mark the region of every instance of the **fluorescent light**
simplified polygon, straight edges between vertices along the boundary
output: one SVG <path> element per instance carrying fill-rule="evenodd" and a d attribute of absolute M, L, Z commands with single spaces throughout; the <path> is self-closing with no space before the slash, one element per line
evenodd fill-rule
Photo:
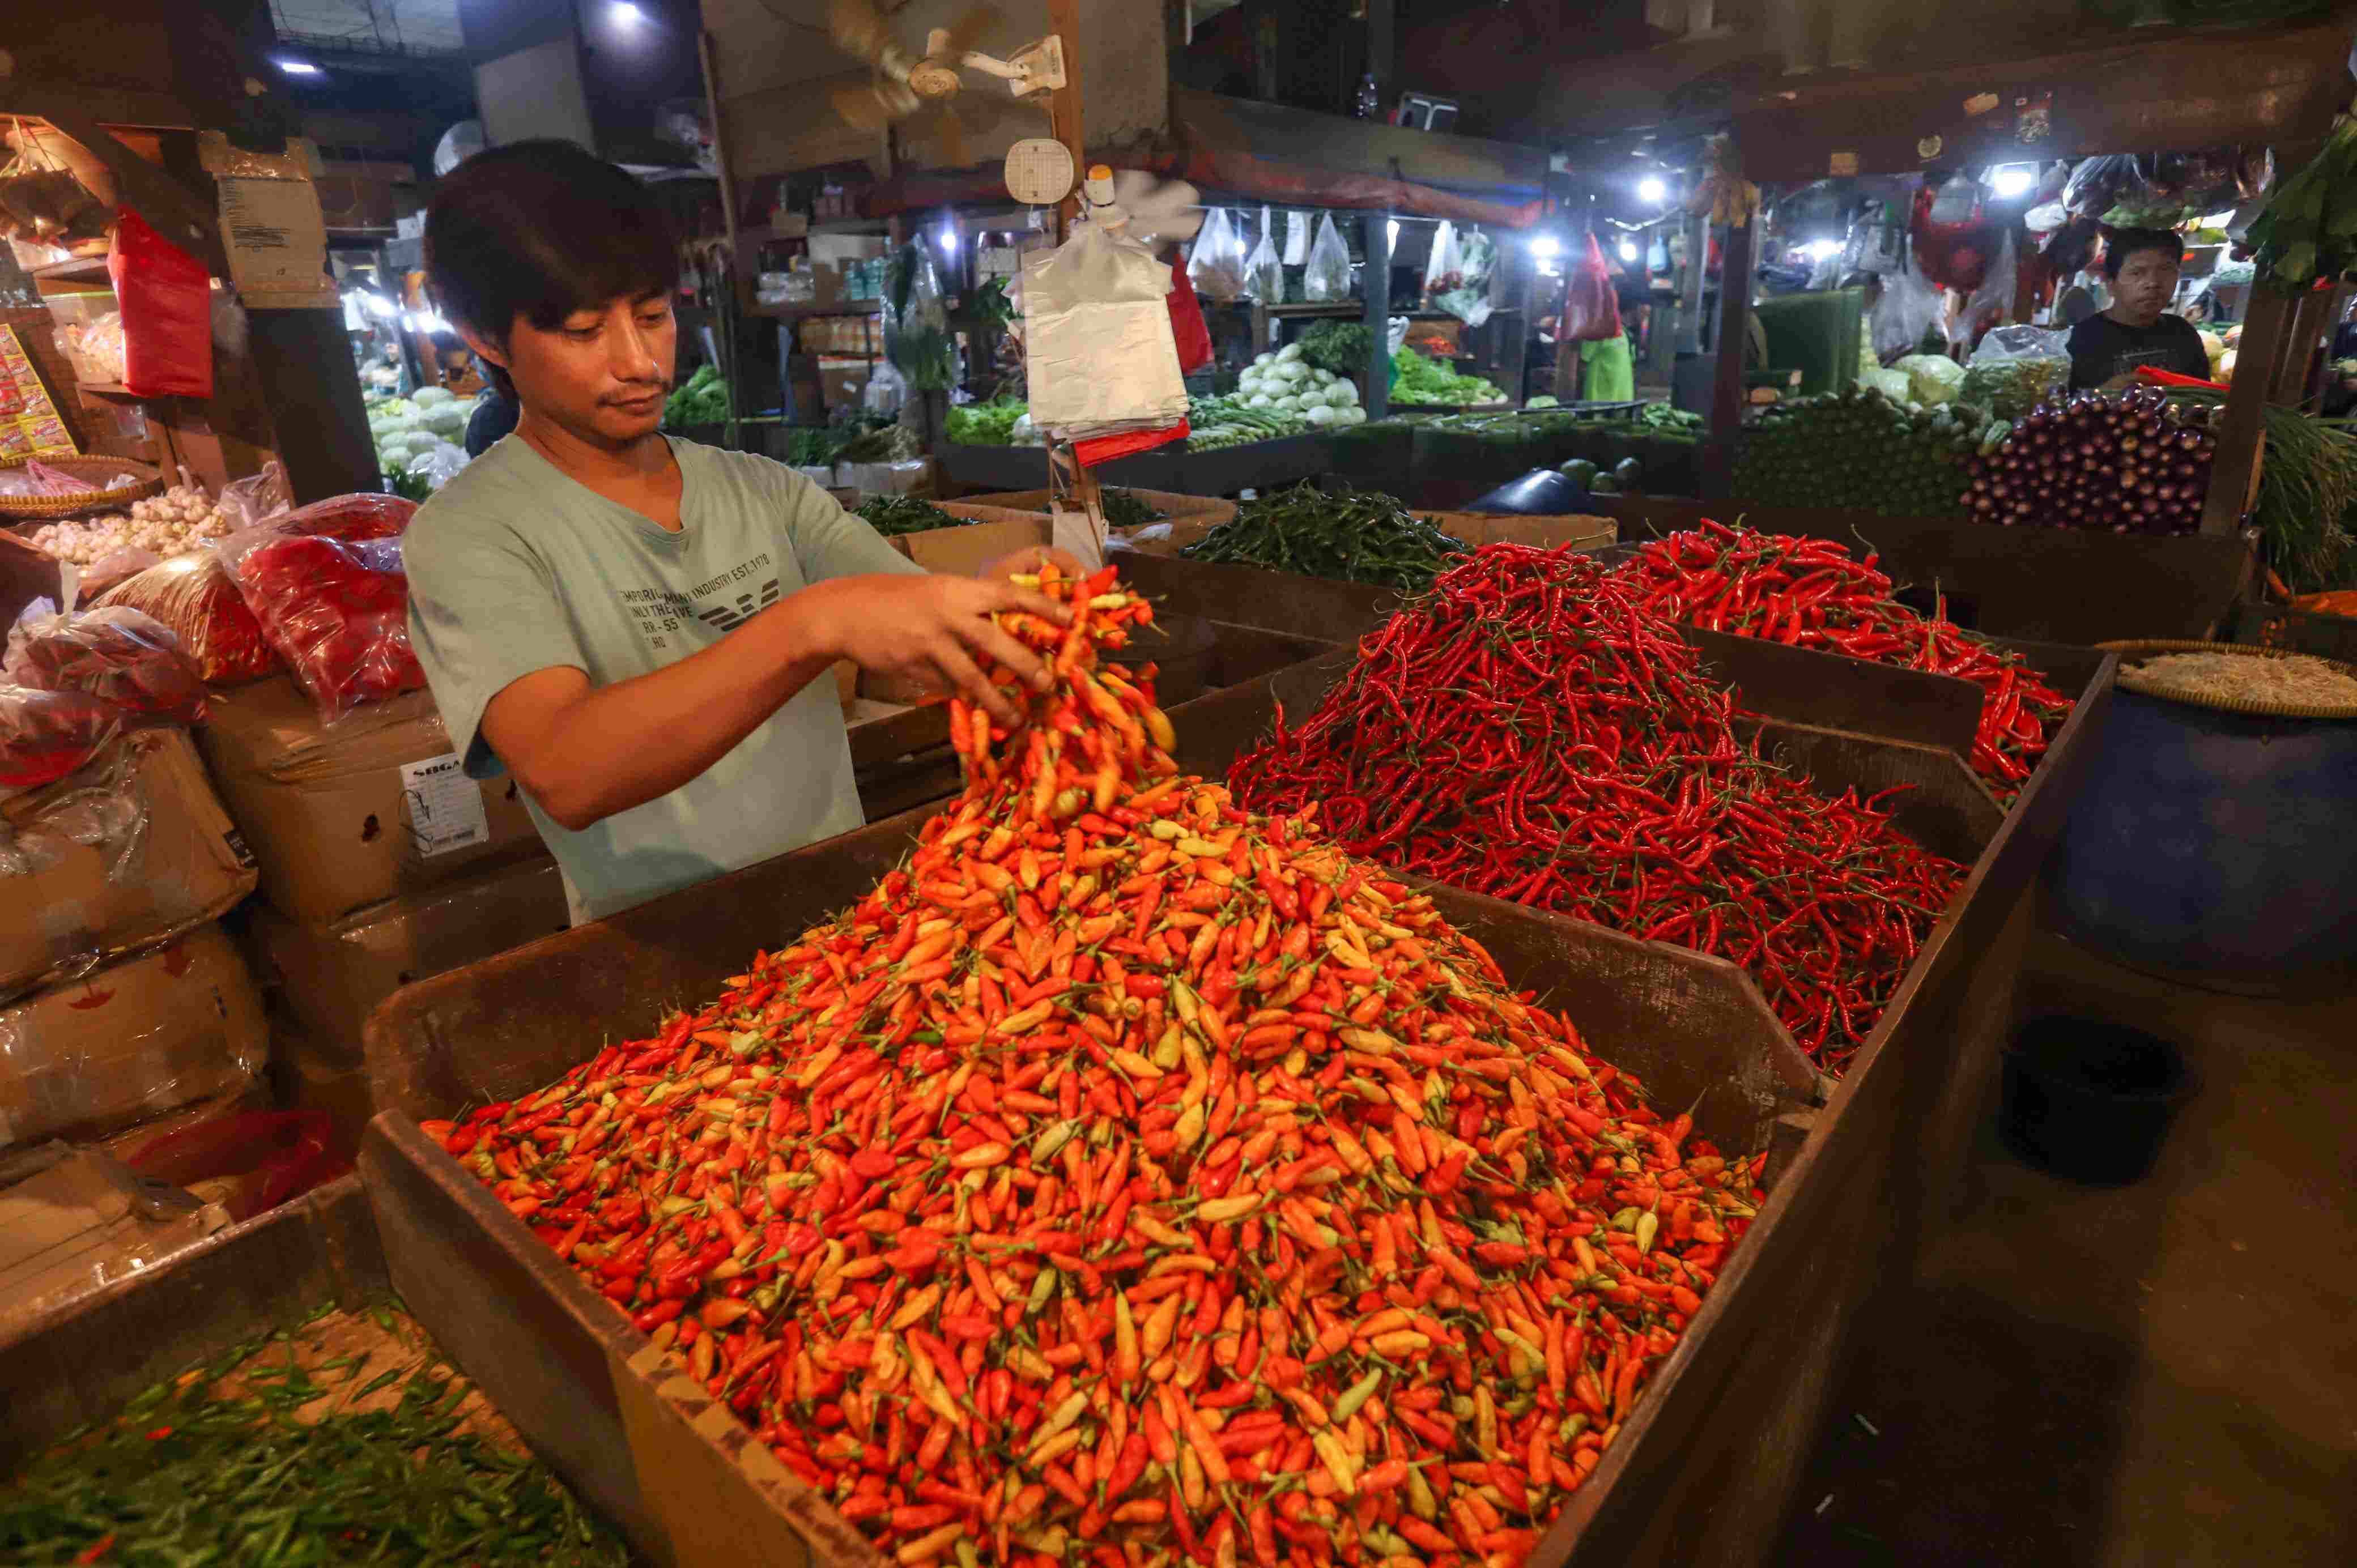
<path fill-rule="evenodd" d="M 2000 166 L 1995 170 L 1990 182 L 1993 193 L 2000 199 L 2013 199 L 2027 194 L 2037 183 L 2035 166 L 2021 164 Z"/>
<path fill-rule="evenodd" d="M 1647 177 L 1639 182 L 1638 194 L 1641 200 L 1650 203 L 1658 204 L 1665 200 L 1668 193 L 1666 184 L 1658 177 Z"/>
<path fill-rule="evenodd" d="M 1395 247 L 1399 232 L 1399 220 L 1394 219 L 1387 221 L 1387 242 L 1391 246 Z"/>
<path fill-rule="evenodd" d="M 958 251 L 960 240 L 959 232 L 954 226 L 944 224 L 940 232 L 941 242 L 946 252 L 953 254 Z"/>
<path fill-rule="evenodd" d="M 1639 256 L 1638 247 L 1632 240 L 1623 239 L 1619 245 L 1620 258 L 1625 262 L 1634 262 Z"/>
<path fill-rule="evenodd" d="M 363 305 L 370 313 L 381 318 L 390 318 L 398 313 L 397 308 L 392 301 L 380 294 L 363 291 L 360 295 Z"/>
<path fill-rule="evenodd" d="M 1831 239 L 1819 239 L 1799 248 L 1813 261 L 1821 262 L 1830 259 L 1843 250 L 1842 242 Z"/>
<path fill-rule="evenodd" d="M 1560 253 L 1561 245 L 1554 235 L 1542 233 L 1532 238 L 1529 242 L 1529 250 L 1534 256 L 1541 258 L 1551 258 Z"/>
<path fill-rule="evenodd" d="M 285 57 L 275 57 L 274 62 L 282 72 L 288 75 L 301 77 L 316 77 L 324 74 L 320 67 L 307 61 Z"/>
<path fill-rule="evenodd" d="M 630 0 L 614 0 L 609 8 L 612 19 L 617 23 L 625 26 L 634 27 L 647 25 L 651 20 L 645 10 Z"/>

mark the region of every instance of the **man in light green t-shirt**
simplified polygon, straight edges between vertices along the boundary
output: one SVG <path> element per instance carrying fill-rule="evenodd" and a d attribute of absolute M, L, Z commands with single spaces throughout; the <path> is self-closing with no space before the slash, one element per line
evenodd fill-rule
<path fill-rule="evenodd" d="M 837 660 L 957 688 L 1006 719 L 1014 715 L 983 674 L 994 661 L 1044 687 L 1046 671 L 989 618 L 1017 607 L 1062 620 L 1060 607 L 1006 581 L 1032 553 L 974 580 L 925 575 L 812 483 L 770 460 L 665 438 L 658 430 L 673 360 L 677 260 L 658 204 L 631 177 L 567 142 L 522 142 L 478 155 L 441 183 L 427 214 L 427 275 L 444 314 L 522 405 L 518 426 L 423 507 L 405 536 L 412 639 L 469 774 L 512 773 L 564 874 L 575 920 L 594 918 L 860 824 L 848 745 L 828 670 Z"/>

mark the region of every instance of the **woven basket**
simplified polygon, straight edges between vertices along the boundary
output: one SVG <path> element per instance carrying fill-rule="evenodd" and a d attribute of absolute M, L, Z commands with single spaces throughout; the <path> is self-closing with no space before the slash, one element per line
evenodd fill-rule
<path fill-rule="evenodd" d="M 158 470 L 149 465 L 118 457 L 39 457 L 44 466 L 92 479 L 94 488 L 88 491 L 55 497 L 35 497 L 0 493 L 0 512 L 18 519 L 54 520 L 101 508 L 127 507 L 131 502 L 160 494 L 166 487 Z M 98 488 L 110 477 L 127 472 L 138 477 L 138 484 L 109 490 Z"/>
<path fill-rule="evenodd" d="M 2193 640 L 2160 639 L 2121 639 L 2096 644 L 2099 649 L 2118 653 L 2121 661 L 2120 688 L 2161 701 L 2254 716 L 2336 720 L 2357 719 L 2357 703 L 2336 704 L 2304 704 L 2197 694 L 2167 690 L 2148 690 L 2128 685 L 2128 663 L 2138 659 L 2172 652 L 2204 652 L 2266 659 L 2317 658 L 2290 650 Z M 2357 665 L 2329 659 L 2318 660 L 2340 673 L 2357 680 Z"/>

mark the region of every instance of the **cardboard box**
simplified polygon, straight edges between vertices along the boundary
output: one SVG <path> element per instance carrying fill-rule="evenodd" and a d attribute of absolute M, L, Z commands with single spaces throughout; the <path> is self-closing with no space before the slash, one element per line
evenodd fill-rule
<path fill-rule="evenodd" d="M 402 986 L 568 929 L 570 923 L 561 875 L 554 861 L 543 855 L 377 904 L 326 924 L 299 924 L 269 907 L 255 910 L 252 941 L 260 980 L 278 994 L 308 1041 L 341 1060 L 357 1063 L 361 1054 L 361 1027 L 377 1004 Z"/>
<path fill-rule="evenodd" d="M 1233 519 L 1238 509 L 1236 501 L 1125 486 L 1115 487 L 1166 515 L 1164 521 L 1200 523 L 1208 528 Z M 1051 494 L 1047 489 L 1017 491 L 977 494 L 963 498 L 963 503 L 1014 510 L 1049 512 Z M 1110 530 L 1115 539 L 1124 538 L 1129 531 Z"/>
<path fill-rule="evenodd" d="M 266 1041 L 260 997 L 242 960 L 218 925 L 208 925 L 159 948 L 0 1010 L 0 1146 L 60 1136 L 93 1138 L 199 1100 L 248 1087 L 265 1061 Z"/>
<path fill-rule="evenodd" d="M 940 503 L 945 511 L 976 520 L 969 525 L 894 536 L 888 542 L 930 572 L 971 576 L 993 562 L 1019 549 L 1049 543 L 1050 521 L 1047 514 L 1007 510 L 960 502 Z M 865 671 L 859 672 L 857 695 L 868 703 L 908 705 L 941 694 L 933 688 Z"/>
<path fill-rule="evenodd" d="M 19 875 L 0 874 L 0 997 L 21 994 L 215 919 L 253 890 L 257 878 L 253 857 L 216 797 L 190 740 L 177 729 L 137 733 L 107 748 L 98 760 L 57 783 L 0 802 L 0 846 L 38 867 Z"/>
<path fill-rule="evenodd" d="M 285 674 L 217 697 L 198 738 L 225 802 L 259 865 L 261 890 L 274 907 L 294 920 L 320 924 L 370 905 L 453 880 L 493 858 L 509 857 L 540 842 L 511 778 L 481 782 L 466 779 L 429 694 L 424 691 L 357 709 L 333 726 L 322 726 L 309 699 Z"/>
<path fill-rule="evenodd" d="M 226 1207 L 210 1199 L 193 1214 L 153 1220 L 136 1213 L 121 1169 L 105 1154 L 78 1150 L 0 1189 L 0 1343 L 52 1313 L 123 1279 L 155 1267 L 231 1223 Z"/>
<path fill-rule="evenodd" d="M 823 405 L 831 412 L 859 406 L 864 391 L 875 370 L 875 363 L 866 359 L 822 357 L 819 361 L 819 375 Z"/>

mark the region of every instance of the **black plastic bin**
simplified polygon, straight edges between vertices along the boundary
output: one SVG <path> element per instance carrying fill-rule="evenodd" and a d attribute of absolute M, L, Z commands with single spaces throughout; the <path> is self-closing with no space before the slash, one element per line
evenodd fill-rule
<path fill-rule="evenodd" d="M 2195 1090 L 2194 1075 L 2180 1048 L 2158 1037 L 2113 1023 L 2060 1015 L 2035 1018 L 2019 1028 L 2005 1055 L 1999 1131 L 2007 1147 L 2030 1165 L 2053 1175 L 2089 1185 L 2126 1186 L 2148 1175 L 2178 1112 Z"/>

